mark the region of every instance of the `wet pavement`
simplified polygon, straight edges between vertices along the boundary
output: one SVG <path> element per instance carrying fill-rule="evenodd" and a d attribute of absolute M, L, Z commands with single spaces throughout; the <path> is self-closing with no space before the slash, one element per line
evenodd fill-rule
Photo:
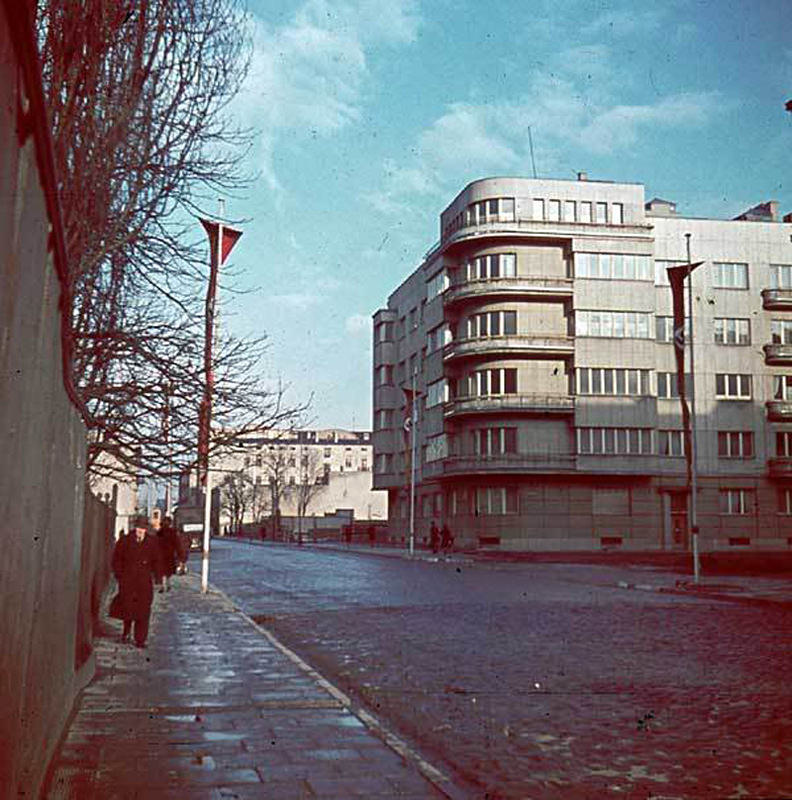
<path fill-rule="evenodd" d="M 266 798 L 435 798 L 456 796 L 454 786 L 386 729 L 377 729 L 377 720 L 350 712 L 350 701 L 244 615 L 221 593 L 200 594 L 197 576 L 175 577 L 173 591 L 155 595 L 148 649 L 142 650 L 119 642 L 120 624 L 107 623 L 106 635 L 96 641 L 98 674 L 80 698 L 79 706 L 53 764 L 45 797 L 73 800 L 130 800 Z"/>
<path fill-rule="evenodd" d="M 792 614 L 787 580 L 718 578 L 706 592 L 683 585 L 690 577 L 643 568 L 561 564 L 478 563 L 470 559 L 375 557 L 359 548 L 346 551 L 218 541 L 213 553 L 212 580 L 341 688 L 385 718 L 435 764 L 449 771 L 473 798 L 766 798 L 792 797 Z"/>

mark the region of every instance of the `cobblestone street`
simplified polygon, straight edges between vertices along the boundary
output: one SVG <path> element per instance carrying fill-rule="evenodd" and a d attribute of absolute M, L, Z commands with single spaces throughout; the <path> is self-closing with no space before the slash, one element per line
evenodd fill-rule
<path fill-rule="evenodd" d="M 216 550 L 213 580 L 307 660 L 418 744 L 423 753 L 446 764 L 481 798 L 591 798 L 605 796 L 637 798 L 778 798 L 792 796 L 792 711 L 789 610 L 770 604 L 755 608 L 734 603 L 617 590 L 600 585 L 613 577 L 605 568 L 562 565 L 474 565 L 398 561 L 350 554 L 315 553 L 277 548 L 224 545 Z"/>

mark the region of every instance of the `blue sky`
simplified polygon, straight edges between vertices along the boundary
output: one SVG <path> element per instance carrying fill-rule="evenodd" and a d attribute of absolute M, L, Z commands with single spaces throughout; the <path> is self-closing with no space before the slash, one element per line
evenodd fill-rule
<path fill-rule="evenodd" d="M 538 176 L 571 180 L 582 169 L 592 178 L 645 183 L 647 195 L 676 201 L 681 214 L 728 218 L 763 200 L 778 199 L 783 213 L 792 211 L 792 116 L 783 109 L 792 92 L 792 2 L 785 0 L 630 3 L 572 0 L 473 3 L 465 0 L 312 0 L 303 3 L 249 0 L 254 37 L 251 74 L 234 112 L 258 131 L 250 165 L 259 175 L 247 197 L 228 200 L 228 216 L 249 218 L 232 260 L 250 294 L 225 298 L 224 323 L 245 334 L 267 335 L 270 345 L 265 376 L 287 383 L 294 402 L 313 396 L 312 425 L 371 427 L 371 316 L 438 238 L 438 214 L 467 182 L 488 175 L 532 175 L 527 127 L 532 129 Z"/>

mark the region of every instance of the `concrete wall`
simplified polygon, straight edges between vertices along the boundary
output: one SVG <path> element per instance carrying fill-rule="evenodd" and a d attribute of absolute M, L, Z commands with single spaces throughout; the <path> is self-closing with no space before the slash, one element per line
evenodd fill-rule
<path fill-rule="evenodd" d="M 0 400 L 0 588 L 0 797 L 35 797 L 78 690 L 92 673 L 90 612 L 103 578 L 96 566 L 106 555 L 103 523 L 94 521 L 105 512 L 89 497 L 90 539 L 83 541 L 85 429 L 63 386 L 59 303 L 60 289 L 52 254 L 48 249 L 53 210 L 46 203 L 55 183 L 43 177 L 41 144 L 47 140 L 44 126 L 20 142 L 23 80 L 28 100 L 32 94 L 31 73 L 19 68 L 27 46 L 34 42 L 25 4 L 0 4 L 0 241 Z"/>

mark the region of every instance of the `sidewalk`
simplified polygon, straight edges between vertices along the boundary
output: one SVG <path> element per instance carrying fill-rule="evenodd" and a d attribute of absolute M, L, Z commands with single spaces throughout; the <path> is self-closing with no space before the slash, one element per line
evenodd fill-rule
<path fill-rule="evenodd" d="M 437 798 L 461 796 L 445 777 L 385 730 L 374 733 L 378 722 L 362 711 L 351 712 L 349 700 L 242 613 L 220 592 L 201 594 L 198 576 L 175 577 L 172 591 L 155 595 L 148 649 L 140 650 L 119 642 L 120 623 L 108 623 L 107 635 L 96 640 L 97 675 L 78 701 L 78 710 L 52 765 L 46 798 L 61 800 L 100 798 L 130 800 L 266 798 L 270 800 L 308 798 Z"/>

